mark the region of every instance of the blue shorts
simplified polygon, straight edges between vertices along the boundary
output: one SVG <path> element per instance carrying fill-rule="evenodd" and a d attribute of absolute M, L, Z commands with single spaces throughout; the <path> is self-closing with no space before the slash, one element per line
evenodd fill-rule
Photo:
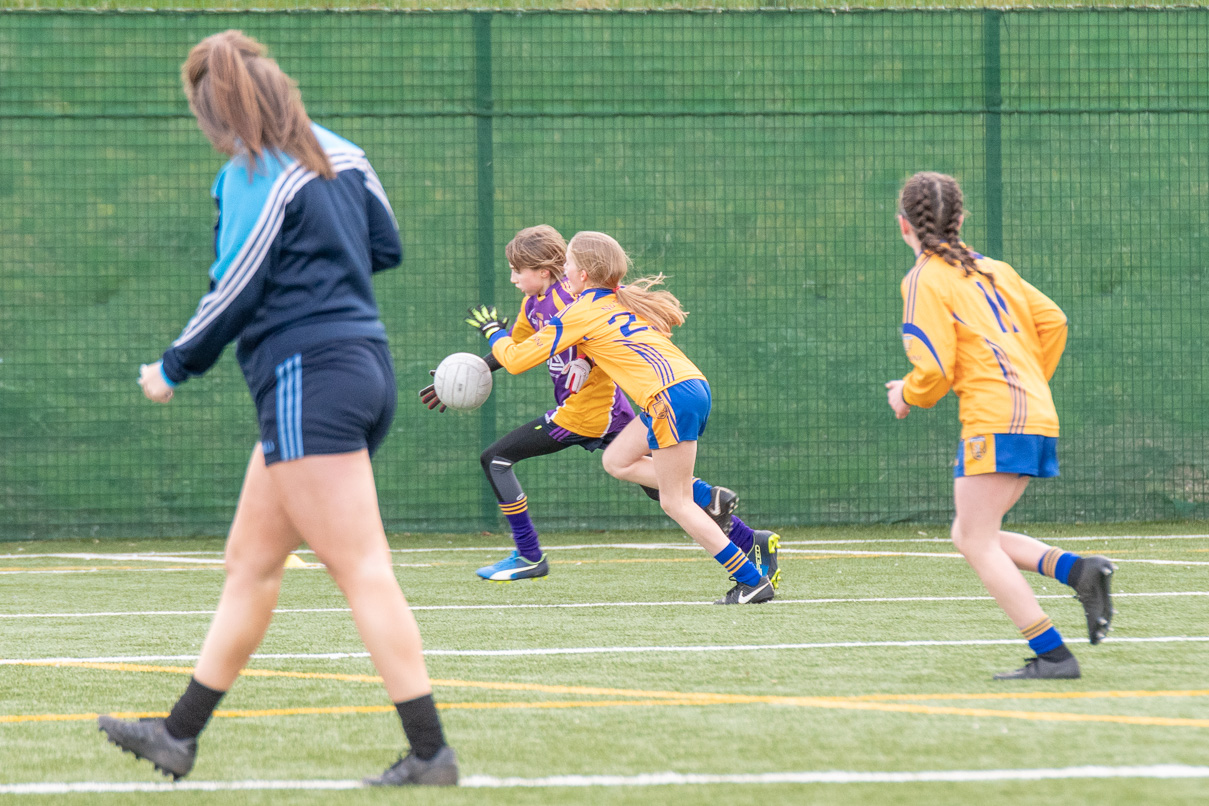
<path fill-rule="evenodd" d="M 954 478 L 993 473 L 1009 473 L 1044 478 L 1059 476 L 1059 468 L 1057 456 L 1057 438 L 1038 435 L 1016 434 L 992 434 L 971 437 L 960 440 L 954 465 Z"/>
<path fill-rule="evenodd" d="M 371 457 L 387 435 L 396 410 L 397 390 L 390 352 L 386 342 L 368 339 L 350 339 L 309 347 L 285 359 L 258 381 L 252 393 L 257 408 L 261 442 L 266 465 L 313 455 L 348 453 L 367 448 Z"/>
<path fill-rule="evenodd" d="M 658 394 L 647 409 L 640 410 L 639 417 L 648 428 L 648 446 L 653 450 L 670 447 L 682 442 L 698 440 L 705 430 L 712 404 L 711 393 L 708 383 L 700 379 L 692 379 L 674 384 Z"/>

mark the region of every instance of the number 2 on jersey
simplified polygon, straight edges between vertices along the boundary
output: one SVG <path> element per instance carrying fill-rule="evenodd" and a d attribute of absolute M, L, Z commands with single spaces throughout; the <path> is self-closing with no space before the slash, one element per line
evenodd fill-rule
<path fill-rule="evenodd" d="M 623 337 L 628 337 L 637 332 L 649 329 L 648 326 L 631 327 L 636 320 L 636 315 L 631 312 L 624 312 L 615 314 L 609 318 L 608 323 L 613 324 L 621 317 L 626 317 L 626 321 L 620 325 L 620 332 Z"/>

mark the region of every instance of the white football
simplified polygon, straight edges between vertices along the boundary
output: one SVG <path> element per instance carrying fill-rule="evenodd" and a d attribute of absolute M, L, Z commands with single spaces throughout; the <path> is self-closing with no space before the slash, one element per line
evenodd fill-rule
<path fill-rule="evenodd" d="M 486 362 L 481 357 L 471 353 L 459 352 L 448 356 L 437 367 L 434 377 L 434 389 L 440 401 L 451 409 L 462 410 L 473 410 L 481 406 L 491 393 L 493 383 L 492 374 Z"/>

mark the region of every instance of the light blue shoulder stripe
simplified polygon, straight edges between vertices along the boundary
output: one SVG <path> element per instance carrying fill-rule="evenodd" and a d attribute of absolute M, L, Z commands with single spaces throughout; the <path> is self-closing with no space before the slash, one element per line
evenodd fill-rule
<path fill-rule="evenodd" d="M 211 279 L 217 283 L 224 277 L 244 245 L 249 239 L 268 201 L 275 183 L 281 175 L 295 161 L 287 155 L 267 155 L 259 160 L 250 181 L 248 175 L 246 158 L 241 157 L 229 161 L 217 176 L 211 193 L 220 204 L 220 223 L 216 248 L 216 258 L 209 271 Z"/>
<path fill-rule="evenodd" d="M 363 154 L 363 150 L 350 141 L 319 125 L 312 122 L 311 128 L 323 149 L 329 153 L 335 151 L 343 152 L 354 151 Z"/>

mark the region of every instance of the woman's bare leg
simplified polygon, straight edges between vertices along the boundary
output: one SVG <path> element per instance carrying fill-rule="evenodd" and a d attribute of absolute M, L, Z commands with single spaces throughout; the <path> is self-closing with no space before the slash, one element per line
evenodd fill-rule
<path fill-rule="evenodd" d="M 235 516 L 227 540 L 225 554 L 226 578 L 216 613 L 208 630 L 194 674 L 195 680 L 210 688 L 224 692 L 231 687 L 266 633 L 278 598 L 286 557 L 300 544 L 300 539 L 283 510 L 264 462 L 261 446 L 257 444 L 249 463 Z"/>
<path fill-rule="evenodd" d="M 661 508 L 694 540 L 714 557 L 732 544 L 712 518 L 696 505 L 693 496 L 693 474 L 697 449 L 697 441 L 686 441 L 653 452 L 651 464 L 655 473 L 655 484 L 649 485 L 659 489 Z"/>
<path fill-rule="evenodd" d="M 1012 557 L 1002 544 L 1000 527 L 1004 516 L 1021 495 L 1029 479 L 1013 474 L 996 473 L 955 478 L 954 493 L 957 514 L 952 526 L 952 538 L 955 545 L 975 571 L 987 589 L 1019 630 L 1041 621 L 1045 616 L 1031 588 Z"/>
<path fill-rule="evenodd" d="M 270 470 L 278 495 L 301 537 L 316 553 L 349 602 L 355 624 L 393 702 L 411 700 L 431 693 L 418 626 L 395 576 L 380 514 L 372 470 L 367 450 L 353 453 L 313 456 L 276 464 Z"/>
<path fill-rule="evenodd" d="M 602 454 L 602 464 L 607 473 L 618 479 L 635 483 L 651 489 L 661 489 L 647 439 L 648 430 L 644 423 L 636 417 L 619 433 Z M 692 474 L 690 468 L 690 488 Z"/>

